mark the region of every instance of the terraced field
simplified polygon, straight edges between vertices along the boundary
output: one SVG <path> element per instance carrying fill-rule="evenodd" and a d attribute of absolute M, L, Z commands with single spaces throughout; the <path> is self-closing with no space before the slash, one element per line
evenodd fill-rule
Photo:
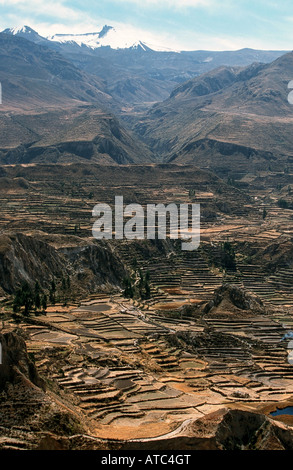
<path fill-rule="evenodd" d="M 24 322 L 19 325 L 26 334 L 28 351 L 33 355 L 40 374 L 54 384 L 54 391 L 67 403 L 86 418 L 94 436 L 105 439 L 129 439 L 161 436 L 177 428 L 185 420 L 197 418 L 223 407 L 241 406 L 245 409 L 256 410 L 265 405 L 270 405 L 290 399 L 293 392 L 293 369 L 287 360 L 286 342 L 281 341 L 287 329 L 269 317 L 253 316 L 244 320 L 214 318 L 206 314 L 199 319 L 189 318 L 170 318 L 159 313 L 152 305 L 142 310 L 119 295 L 105 296 L 101 295 L 78 305 L 71 305 L 66 308 L 60 306 L 50 307 L 46 315 L 37 317 L 28 323 Z M 188 339 L 183 337 L 188 331 Z"/>
<path fill-rule="evenodd" d="M 290 337 L 283 339 L 293 328 L 292 211 L 277 207 L 278 191 L 270 187 L 256 193 L 252 185 L 246 192 L 232 187 L 228 199 L 223 193 L 229 186 L 207 174 L 182 168 L 148 166 L 115 170 L 111 169 L 73 165 L 63 168 L 58 181 L 51 168 L 45 165 L 41 171 L 35 166 L 13 166 L 4 168 L 7 187 L 0 194 L 3 209 L 1 218 L 3 267 L 10 264 L 12 253 L 21 269 L 33 283 L 35 273 L 42 273 L 46 290 L 54 275 L 57 282 L 57 302 L 48 304 L 46 312 L 17 317 L 17 324 L 11 313 L 10 296 L 3 288 L 2 311 L 2 332 L 17 327 L 24 334 L 28 352 L 41 376 L 46 379 L 48 397 L 80 418 L 94 438 L 123 440 L 144 439 L 167 435 L 179 429 L 185 421 L 199 418 L 225 407 L 266 413 L 293 400 L 293 370 Z M 96 255 L 91 230 L 93 220 L 91 212 L 97 201 L 112 204 L 116 194 L 123 194 L 126 202 L 138 202 L 144 205 L 151 202 L 201 203 L 203 210 L 200 248 L 194 252 L 182 252 L 179 244 L 169 241 L 137 241 L 117 240 L 95 245 L 100 251 Z M 138 272 L 150 278 L 150 294 L 148 298 L 137 296 L 126 298 L 123 293 L 123 276 L 138 277 Z M 218 305 L 218 289 L 231 284 L 237 295 L 244 292 L 258 302 L 246 307 L 244 300 L 240 306 L 227 297 Z M 4 426 L 0 448 L 28 448 L 30 440 Z M 64 293 L 54 262 L 55 256 L 62 261 L 62 274 L 70 277 L 71 287 Z M 32 255 L 38 258 L 35 268 L 24 254 L 25 249 L 31 249 L 32 240 L 38 240 Z M 20 233 L 29 238 L 13 252 L 15 234 Z M 226 262 L 225 246 L 233 250 L 233 266 Z M 0 408 L 7 412 L 7 407 L 0 401 Z M 263 207 L 268 213 L 263 219 Z"/>

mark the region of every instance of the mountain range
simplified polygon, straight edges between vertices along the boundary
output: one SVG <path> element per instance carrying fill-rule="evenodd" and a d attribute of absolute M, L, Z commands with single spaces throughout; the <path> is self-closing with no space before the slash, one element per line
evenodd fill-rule
<path fill-rule="evenodd" d="M 77 34 L 55 34 L 50 36 L 44 37 L 39 34 L 29 26 L 23 25 L 25 26 L 11 28 L 7 28 L 2 32 L 6 34 L 10 34 L 22 37 L 31 41 L 41 44 L 47 44 L 51 42 L 59 44 L 67 44 L 82 47 L 86 47 L 92 50 L 102 47 L 109 47 L 112 49 L 140 49 L 144 51 L 150 50 L 159 51 L 171 51 L 171 49 L 161 46 L 152 44 L 150 45 L 138 38 L 136 30 L 132 30 L 125 26 L 116 27 L 105 25 L 97 32 Z"/>
<path fill-rule="evenodd" d="M 72 35 L 44 38 L 29 27 L 6 29 L 0 36 L 0 80 L 3 91 L 0 119 L 0 159 L 3 163 L 68 162 L 87 159 L 98 163 L 117 164 L 161 161 L 192 164 L 215 171 L 221 176 L 229 174 L 240 175 L 264 169 L 287 169 L 293 160 L 292 151 L 292 139 L 293 107 L 287 102 L 288 84 L 293 78 L 293 54 L 280 51 L 255 51 L 247 49 L 231 52 L 165 52 L 152 50 L 139 41 L 126 48 L 114 48 L 104 43 L 114 32 L 113 28 L 106 26 L 97 33 L 90 33 L 75 41 Z M 88 45 L 93 40 L 100 46 Z"/>
<path fill-rule="evenodd" d="M 235 51 L 220 52 L 216 51 L 173 51 L 167 46 L 150 44 L 135 31 L 123 26 L 115 27 L 104 25 L 98 32 L 82 34 L 57 34 L 47 37 L 43 37 L 27 25 L 19 28 L 7 28 L 3 32 L 15 37 L 21 37 L 39 45 L 45 46 L 60 53 L 79 69 L 103 79 L 110 94 L 121 103 L 122 114 L 128 111 L 129 107 L 140 110 L 145 109 L 156 102 L 168 98 L 175 86 L 222 65 L 231 66 L 245 66 L 255 62 L 269 63 L 287 51 L 265 51 L 246 49 Z"/>

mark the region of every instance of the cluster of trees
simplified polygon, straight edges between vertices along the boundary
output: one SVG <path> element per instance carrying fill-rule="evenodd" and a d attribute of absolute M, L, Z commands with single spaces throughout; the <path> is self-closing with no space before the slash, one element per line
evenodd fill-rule
<path fill-rule="evenodd" d="M 150 275 L 149 271 L 145 272 L 145 277 L 141 271 L 139 271 L 139 275 L 138 288 L 139 295 L 142 300 L 149 299 L 151 294 L 150 283 Z"/>
<path fill-rule="evenodd" d="M 48 300 L 53 305 L 61 298 L 66 303 L 68 299 L 69 292 L 71 284 L 69 275 L 67 278 L 62 278 L 58 289 L 59 293 L 57 298 L 57 288 L 55 280 L 53 279 L 50 286 L 48 294 L 41 289 L 39 282 L 40 281 L 36 281 L 33 288 L 28 282 L 24 282 L 21 287 L 16 290 L 13 301 L 13 309 L 14 313 L 22 311 L 24 315 L 28 315 L 32 311 L 41 311 L 45 312 L 47 310 L 47 306 Z"/>
<path fill-rule="evenodd" d="M 49 299 L 50 303 L 54 305 L 56 302 L 61 300 L 65 303 L 68 301 L 71 285 L 70 277 L 68 275 L 67 278 L 63 277 L 62 278 L 60 284 L 58 288 L 59 295 L 57 295 L 57 287 L 56 283 L 54 279 L 51 281 L 51 285 L 49 291 Z"/>
<path fill-rule="evenodd" d="M 142 300 L 149 299 L 151 295 L 150 280 L 150 274 L 148 270 L 145 274 L 145 276 L 141 270 L 139 270 L 138 273 L 136 271 L 134 276 L 130 277 L 126 277 L 123 282 L 124 290 L 124 297 L 129 298 L 138 298 Z"/>
<path fill-rule="evenodd" d="M 133 279 L 129 277 L 125 277 L 123 281 L 124 292 L 123 293 L 124 297 L 129 298 L 134 298 L 135 289 L 134 288 L 134 283 Z"/>
<path fill-rule="evenodd" d="M 28 282 L 24 282 L 20 288 L 16 291 L 13 302 L 13 312 L 19 312 L 23 306 L 24 308 L 24 314 L 28 316 L 32 309 L 36 310 L 34 311 L 41 310 L 46 311 L 47 307 L 47 296 L 42 290 L 38 281 L 36 282 L 33 290 Z"/>

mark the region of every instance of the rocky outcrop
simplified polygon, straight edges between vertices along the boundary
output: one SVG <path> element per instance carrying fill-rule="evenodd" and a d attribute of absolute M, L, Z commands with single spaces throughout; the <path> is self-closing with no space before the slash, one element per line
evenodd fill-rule
<path fill-rule="evenodd" d="M 0 368 L 0 391 L 4 390 L 8 384 L 14 385 L 20 381 L 28 385 L 34 385 L 41 388 L 44 388 L 44 381 L 40 378 L 36 369 L 32 361 L 29 359 L 26 348 L 26 344 L 21 335 L 14 332 L 8 332 L 0 335 L 0 342 L 2 350 Z"/>
<path fill-rule="evenodd" d="M 205 306 L 204 312 L 207 313 L 221 309 L 228 311 L 235 312 L 235 309 L 239 311 L 252 311 L 255 313 L 265 313 L 265 309 L 262 300 L 257 296 L 236 285 L 232 284 L 224 284 L 219 288 L 215 291 L 213 299 Z"/>
<path fill-rule="evenodd" d="M 124 266 L 117 256 L 113 253 L 109 245 L 105 242 L 88 241 L 86 244 L 77 237 L 74 238 L 74 243 L 67 247 L 54 248 L 54 236 L 50 243 L 41 236 L 30 236 L 19 233 L 0 236 L 0 287 L 4 293 L 11 294 L 24 282 L 28 282 L 32 287 L 37 280 L 43 288 L 49 288 L 52 279 L 59 280 L 70 275 L 73 287 L 78 292 L 84 289 L 93 293 L 98 286 L 119 286 L 125 276 L 125 270 Z"/>
<path fill-rule="evenodd" d="M 89 243 L 83 246 L 74 246 L 57 250 L 64 255 L 71 268 L 76 275 L 78 280 L 82 285 L 83 281 L 88 291 L 94 291 L 97 286 L 103 286 L 108 285 L 117 286 L 121 285 L 123 279 L 126 275 L 125 267 L 118 257 L 114 254 L 109 245 L 104 241 Z"/>
<path fill-rule="evenodd" d="M 266 416 L 261 414 L 245 411 L 238 409 L 232 410 L 226 409 L 222 409 L 200 419 L 183 424 L 178 430 L 173 432 L 168 435 L 153 439 L 147 440 L 129 442 L 122 446 L 123 450 L 137 449 L 144 450 L 293 450 L 293 431 L 292 427 L 277 423 Z"/>
<path fill-rule="evenodd" d="M 64 260 L 53 247 L 33 237 L 17 233 L 18 234 L 4 235 L 0 236 L 0 287 L 7 293 L 11 294 L 22 282 L 35 283 L 37 279 L 42 286 L 50 280 L 50 276 L 59 277 L 66 268 L 66 264 Z"/>

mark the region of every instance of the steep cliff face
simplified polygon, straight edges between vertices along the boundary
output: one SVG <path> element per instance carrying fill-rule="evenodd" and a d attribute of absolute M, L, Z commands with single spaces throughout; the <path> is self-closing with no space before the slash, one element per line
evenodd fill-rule
<path fill-rule="evenodd" d="M 106 242 L 81 241 L 78 237 L 74 237 L 74 243 L 67 247 L 55 247 L 53 243 L 43 240 L 41 236 L 29 236 L 18 233 L 0 236 L 0 287 L 3 293 L 12 294 L 23 282 L 27 282 L 33 286 L 37 280 L 43 288 L 48 288 L 52 279 L 61 279 L 66 276 L 70 276 L 72 283 L 72 288 L 81 289 L 86 289 L 90 292 L 103 285 L 110 285 L 119 286 L 125 274 L 125 268 Z"/>
<path fill-rule="evenodd" d="M 16 385 L 18 381 L 22 382 L 28 386 L 34 385 L 41 388 L 44 388 L 44 381 L 40 378 L 36 369 L 33 363 L 29 358 L 27 353 L 25 341 L 20 335 L 15 332 L 8 332 L 0 335 L 0 342 L 2 351 L 0 369 L 0 392 L 9 384 Z"/>
<path fill-rule="evenodd" d="M 78 283 L 90 292 L 94 291 L 97 286 L 121 286 L 123 278 L 126 276 L 126 271 L 122 262 L 112 250 L 109 244 L 105 241 L 98 242 L 89 242 L 82 246 L 72 246 L 65 248 L 61 248 L 58 250 L 58 254 L 64 257 L 71 273 L 73 272 Z"/>
<path fill-rule="evenodd" d="M 47 283 L 51 276 L 59 277 L 65 269 L 65 260 L 59 255 L 55 249 L 46 243 L 29 236 L 19 234 L 4 235 L 0 237 L 0 285 L 4 292 L 11 293 L 15 290 L 15 288 L 25 281 L 32 283 L 39 279 L 40 284 L 44 284 L 47 279 Z"/>

